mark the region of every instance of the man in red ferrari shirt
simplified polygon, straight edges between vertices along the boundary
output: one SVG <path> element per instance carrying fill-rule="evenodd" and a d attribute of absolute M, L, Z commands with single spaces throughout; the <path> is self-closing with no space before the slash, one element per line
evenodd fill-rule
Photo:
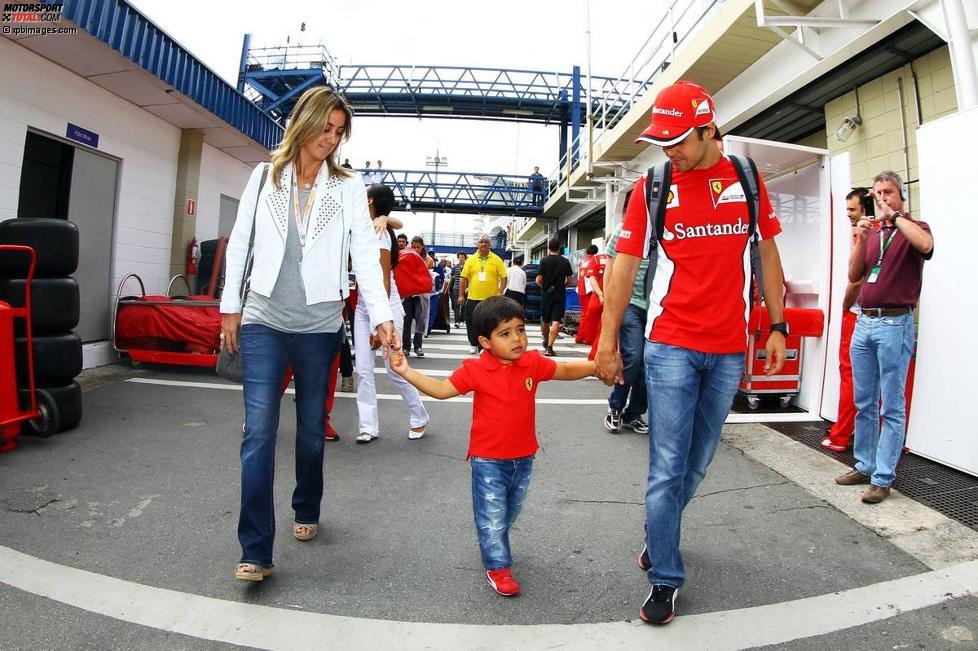
<path fill-rule="evenodd" d="M 714 102 L 702 87 L 683 80 L 658 93 L 650 125 L 637 140 L 661 146 L 672 167 L 671 185 L 664 198 L 667 202 L 664 231 L 658 240 L 655 273 L 649 297 L 644 359 L 648 393 L 650 461 L 646 499 L 646 546 L 638 560 L 652 587 L 639 613 L 646 622 L 665 624 L 674 618 L 676 596 L 686 577 L 679 545 L 682 512 L 705 475 L 719 442 L 721 430 L 744 372 L 751 279 L 748 202 L 733 165 L 717 146 Z M 597 373 L 607 384 L 621 380 L 622 364 L 616 346 L 621 322 L 641 258 L 649 256 L 649 237 L 655 221 L 646 208 L 644 176 L 636 185 L 628 204 L 605 299 L 603 320 L 596 361 Z M 776 374 L 783 364 L 787 327 L 782 322 L 783 271 L 773 238 L 782 229 L 761 181 L 758 219 L 763 285 L 772 331 L 766 344 L 768 374 Z"/>
<path fill-rule="evenodd" d="M 576 343 L 592 344 L 594 328 L 590 327 L 587 317 L 587 312 L 589 301 L 592 296 L 590 287 L 586 278 L 588 268 L 594 257 L 598 252 L 598 247 L 592 243 L 586 249 L 584 258 L 580 261 L 578 271 L 577 289 L 581 310 L 581 318 L 575 340 Z"/>

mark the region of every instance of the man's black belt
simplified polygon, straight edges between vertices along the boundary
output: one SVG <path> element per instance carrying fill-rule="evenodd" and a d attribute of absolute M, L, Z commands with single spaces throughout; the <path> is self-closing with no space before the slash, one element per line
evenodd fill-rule
<path fill-rule="evenodd" d="M 897 316 L 906 314 L 910 312 L 912 308 L 906 307 L 884 308 L 864 308 L 862 310 L 862 314 L 868 317 L 875 318 L 890 316 Z"/>

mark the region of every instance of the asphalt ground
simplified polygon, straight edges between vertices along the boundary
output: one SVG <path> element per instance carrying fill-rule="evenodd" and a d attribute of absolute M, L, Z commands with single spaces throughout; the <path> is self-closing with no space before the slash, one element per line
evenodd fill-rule
<path fill-rule="evenodd" d="M 291 538 L 294 411 L 291 395 L 284 396 L 276 463 L 277 535 L 274 574 L 259 585 L 234 581 L 232 572 L 241 552 L 236 539 L 242 406 L 241 391 L 207 371 L 159 366 L 132 370 L 119 366 L 87 375 L 84 419 L 78 429 L 49 439 L 22 438 L 20 448 L 0 457 L 0 545 L 57 564 L 131 582 L 220 600 L 356 618 L 462 624 L 574 624 L 635 621 L 649 584 L 635 562 L 642 545 L 643 501 L 647 463 L 647 436 L 626 432 L 612 436 L 602 427 L 607 389 L 596 380 L 542 383 L 537 397 L 555 401 L 536 407 L 540 447 L 525 508 L 513 532 L 514 574 L 524 588 L 518 599 L 502 599 L 486 587 L 472 521 L 470 475 L 465 459 L 471 403 L 426 401 L 432 420 L 423 440 L 407 440 L 408 416 L 399 399 L 381 401 L 381 438 L 367 445 L 356 445 L 356 405 L 351 396 L 338 396 L 332 422 L 343 438 L 327 443 L 326 486 L 320 536 L 307 543 Z M 678 601 L 681 616 L 775 604 L 858 588 L 926 572 L 928 567 L 833 506 L 724 442 L 708 475 L 684 516 L 683 544 L 689 580 Z M 0 646 L 7 648 L 224 648 L 220 643 L 118 621 L 0 584 Z M 447 372 L 459 366 L 460 359 L 410 357 L 414 368 Z M 906 630 L 913 630 L 915 618 L 944 625 L 949 619 L 923 610 L 906 616 Z M 432 334 L 428 353 L 462 342 L 453 336 Z M 376 375 L 379 394 L 397 394 L 386 375 Z M 966 630 L 978 630 L 976 619 L 955 604 Z M 862 627 L 834 633 L 840 640 L 857 639 Z M 584 347 L 563 357 L 584 356 Z"/>

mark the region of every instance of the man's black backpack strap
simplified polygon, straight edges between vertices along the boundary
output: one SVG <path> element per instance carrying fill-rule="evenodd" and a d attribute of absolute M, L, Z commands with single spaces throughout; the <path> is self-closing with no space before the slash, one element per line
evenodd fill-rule
<path fill-rule="evenodd" d="M 729 157 L 738 175 L 747 202 L 750 220 L 748 232 L 750 251 L 751 266 L 756 285 L 759 304 L 763 302 L 763 270 L 758 246 L 760 239 L 758 228 L 758 224 L 760 205 L 759 183 L 757 170 L 754 161 L 748 157 L 730 153 Z M 752 303 L 753 297 L 753 291 L 750 298 Z"/>
<path fill-rule="evenodd" d="M 649 262 L 644 281 L 644 292 L 646 299 L 650 295 L 657 262 L 658 241 L 665 229 L 665 216 L 671 182 L 671 162 L 667 161 L 649 168 L 646 177 L 645 196 L 649 219 L 653 226 L 649 234 Z"/>

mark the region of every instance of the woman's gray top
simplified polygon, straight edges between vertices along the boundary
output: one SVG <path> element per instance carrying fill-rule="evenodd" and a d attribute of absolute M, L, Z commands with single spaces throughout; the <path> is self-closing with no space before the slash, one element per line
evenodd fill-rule
<path fill-rule="evenodd" d="M 295 203 L 289 201 L 289 226 L 284 255 L 277 280 L 269 298 L 249 290 L 242 313 L 242 324 L 257 323 L 280 331 L 296 333 L 335 333 L 341 328 L 343 301 L 329 301 L 308 305 L 300 271 L 301 247 L 295 216 Z M 311 190 L 299 189 L 299 205 L 304 206 Z M 345 265 L 345 260 L 336 263 Z"/>

